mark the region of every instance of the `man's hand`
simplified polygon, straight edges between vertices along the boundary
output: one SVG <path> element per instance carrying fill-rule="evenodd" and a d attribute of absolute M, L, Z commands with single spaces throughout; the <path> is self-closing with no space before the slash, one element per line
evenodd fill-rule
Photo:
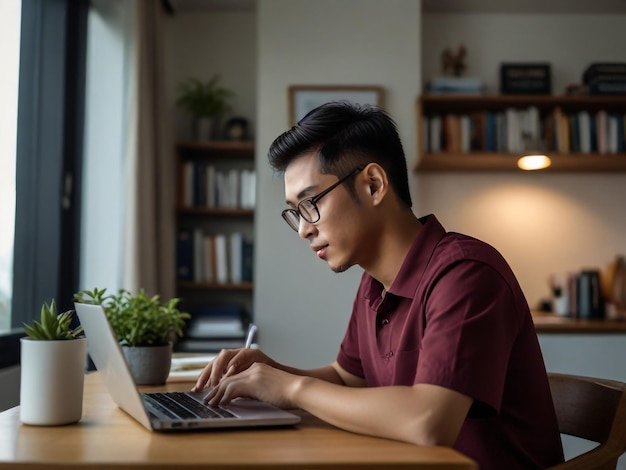
<path fill-rule="evenodd" d="M 239 373 L 247 369 L 254 363 L 275 364 L 272 360 L 258 349 L 237 349 L 233 350 L 222 350 L 214 360 L 207 364 L 199 376 L 195 385 L 191 390 L 195 392 L 201 391 L 207 387 L 215 387 L 224 379 Z"/>
<path fill-rule="evenodd" d="M 277 369 L 267 364 L 256 362 L 241 372 L 227 376 L 223 376 L 218 385 L 209 392 L 205 399 L 212 406 L 228 404 L 234 398 L 241 397 L 254 398 L 282 408 L 297 408 L 292 399 L 298 385 L 304 378 Z"/>

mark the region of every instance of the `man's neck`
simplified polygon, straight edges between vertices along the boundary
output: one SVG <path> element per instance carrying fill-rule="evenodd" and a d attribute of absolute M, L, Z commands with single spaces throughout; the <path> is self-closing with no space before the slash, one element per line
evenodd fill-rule
<path fill-rule="evenodd" d="M 389 290 L 399 271 L 417 235 L 421 229 L 422 225 L 412 212 L 406 212 L 395 218 L 387 224 L 387 228 L 382 233 L 379 241 L 378 250 L 378 254 L 374 258 L 370 266 L 362 266 L 365 271 L 381 283 L 385 290 Z"/>

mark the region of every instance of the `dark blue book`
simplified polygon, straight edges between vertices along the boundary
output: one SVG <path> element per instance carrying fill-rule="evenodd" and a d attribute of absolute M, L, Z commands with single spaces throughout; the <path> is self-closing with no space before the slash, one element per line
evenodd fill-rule
<path fill-rule="evenodd" d="M 625 151 L 624 144 L 625 146 L 625 141 L 624 116 L 620 114 L 616 114 L 615 117 L 617 121 L 617 153 L 622 153 Z"/>
<path fill-rule="evenodd" d="M 594 153 L 598 152 L 598 144 L 597 127 L 595 123 L 596 121 L 595 116 L 593 116 L 591 120 L 590 131 L 590 152 Z"/>
<path fill-rule="evenodd" d="M 193 238 L 191 230 L 179 230 L 177 235 L 176 246 L 177 261 L 176 268 L 176 276 L 178 280 L 193 280 Z"/>
<path fill-rule="evenodd" d="M 242 243 L 242 281 L 247 282 L 252 282 L 253 280 L 253 241 L 244 237 Z"/>
<path fill-rule="evenodd" d="M 486 146 L 485 150 L 490 151 L 496 151 L 496 122 L 495 115 L 492 111 L 487 111 L 486 116 L 486 127 L 485 131 L 486 137 Z"/>

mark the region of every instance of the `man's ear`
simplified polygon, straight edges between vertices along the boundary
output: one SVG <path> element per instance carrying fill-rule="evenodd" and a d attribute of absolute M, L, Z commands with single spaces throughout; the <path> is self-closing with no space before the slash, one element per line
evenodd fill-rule
<path fill-rule="evenodd" d="M 389 184 L 386 172 L 378 163 L 371 163 L 366 166 L 363 172 L 365 178 L 368 186 L 368 195 L 374 206 L 379 205 L 389 190 Z"/>

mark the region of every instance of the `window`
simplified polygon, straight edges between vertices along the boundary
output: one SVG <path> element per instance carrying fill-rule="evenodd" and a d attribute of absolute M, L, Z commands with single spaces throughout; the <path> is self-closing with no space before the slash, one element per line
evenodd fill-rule
<path fill-rule="evenodd" d="M 16 330 L 9 334 L 0 334 L 0 368 L 19 363 L 19 340 L 22 323 L 38 318 L 42 303 L 55 298 L 60 309 L 71 309 L 72 294 L 77 291 L 80 236 L 79 216 L 80 174 L 82 155 L 86 26 L 87 22 L 88 0 L 21 0 L 21 16 L 11 21 L 19 26 L 19 88 L 17 96 L 17 115 L 16 138 L 14 133 L 14 191 L 15 219 L 14 223 L 12 285 L 10 327 Z M 1 12 L 13 1 L 0 0 Z M 4 27 L 0 27 L 0 35 L 5 34 Z"/>
<path fill-rule="evenodd" d="M 0 42 L 3 46 L 0 50 L 0 61 L 3 65 L 3 72 L 0 76 L 0 232 L 0 332 L 8 331 L 11 326 L 11 304 L 13 292 L 13 250 L 15 219 L 15 175 L 17 120 L 17 110 L 19 67 L 21 4 L 21 0 L 3 0 L 0 4 Z"/>

